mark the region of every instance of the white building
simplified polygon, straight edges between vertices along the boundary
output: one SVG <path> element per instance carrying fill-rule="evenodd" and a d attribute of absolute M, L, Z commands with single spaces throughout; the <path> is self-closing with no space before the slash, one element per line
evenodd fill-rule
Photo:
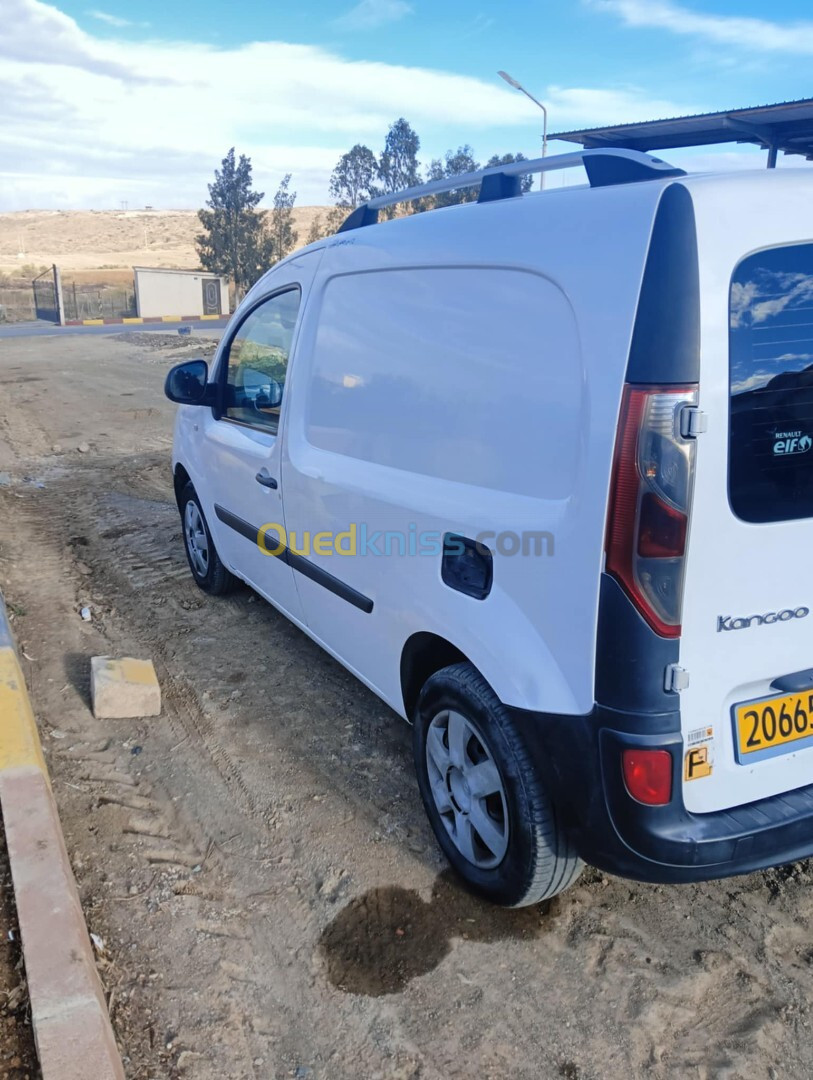
<path fill-rule="evenodd" d="M 219 316 L 229 314 L 229 295 L 227 279 L 218 275 L 198 270 L 134 267 L 135 290 L 137 315 L 143 318 L 156 317 L 182 317 Z"/>

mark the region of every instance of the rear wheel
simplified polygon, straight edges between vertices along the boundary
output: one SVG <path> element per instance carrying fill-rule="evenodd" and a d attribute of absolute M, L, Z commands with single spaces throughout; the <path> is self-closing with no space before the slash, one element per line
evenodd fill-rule
<path fill-rule="evenodd" d="M 426 681 L 417 704 L 413 730 L 413 748 L 420 792 L 436 837 L 447 858 L 471 890 L 503 906 L 527 906 L 560 893 L 576 880 L 583 866 L 560 824 L 517 724 L 476 669 L 466 662 L 442 669 Z"/>
<path fill-rule="evenodd" d="M 192 575 L 200 588 L 211 595 L 223 595 L 234 585 L 234 578 L 221 561 L 217 552 L 194 486 L 189 481 L 181 492 L 179 506 L 182 521 L 185 551 Z"/>

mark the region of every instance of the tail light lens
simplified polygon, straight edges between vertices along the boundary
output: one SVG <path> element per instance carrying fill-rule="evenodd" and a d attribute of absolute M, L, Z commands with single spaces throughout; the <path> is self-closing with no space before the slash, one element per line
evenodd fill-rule
<path fill-rule="evenodd" d="M 664 749 L 648 750 L 625 749 L 622 755 L 623 775 L 628 792 L 636 800 L 647 805 L 667 805 L 671 799 L 672 791 L 672 758 L 670 753 Z"/>
<path fill-rule="evenodd" d="M 682 408 L 697 403 L 697 387 L 639 387 L 627 385 L 624 392 L 614 457 L 606 548 L 606 571 L 615 577 L 652 628 L 663 637 L 679 637 L 680 631 L 685 549 L 694 473 L 695 439 L 682 437 L 680 419 Z"/>

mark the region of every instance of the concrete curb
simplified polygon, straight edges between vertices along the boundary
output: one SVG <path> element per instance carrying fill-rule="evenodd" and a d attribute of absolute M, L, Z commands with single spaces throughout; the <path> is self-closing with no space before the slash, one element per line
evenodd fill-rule
<path fill-rule="evenodd" d="M 173 316 L 138 317 L 106 318 L 96 318 L 76 320 L 66 320 L 63 325 L 67 326 L 116 325 L 139 324 L 152 324 L 229 319 L 229 314 L 205 314 L 201 315 Z"/>
<path fill-rule="evenodd" d="M 43 756 L 35 719 L 15 648 L 3 598 L 0 593 L 0 796 L 22 943 L 36 1046 L 44 1080 L 124 1080 L 124 1073 L 110 1021 Z"/>

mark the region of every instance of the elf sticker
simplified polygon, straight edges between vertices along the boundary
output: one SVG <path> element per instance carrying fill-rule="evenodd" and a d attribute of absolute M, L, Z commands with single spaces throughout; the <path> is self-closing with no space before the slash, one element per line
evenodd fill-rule
<path fill-rule="evenodd" d="M 813 440 L 809 435 L 800 431 L 776 431 L 775 436 L 775 442 L 773 448 L 774 455 L 783 456 L 807 453 L 813 446 Z"/>

